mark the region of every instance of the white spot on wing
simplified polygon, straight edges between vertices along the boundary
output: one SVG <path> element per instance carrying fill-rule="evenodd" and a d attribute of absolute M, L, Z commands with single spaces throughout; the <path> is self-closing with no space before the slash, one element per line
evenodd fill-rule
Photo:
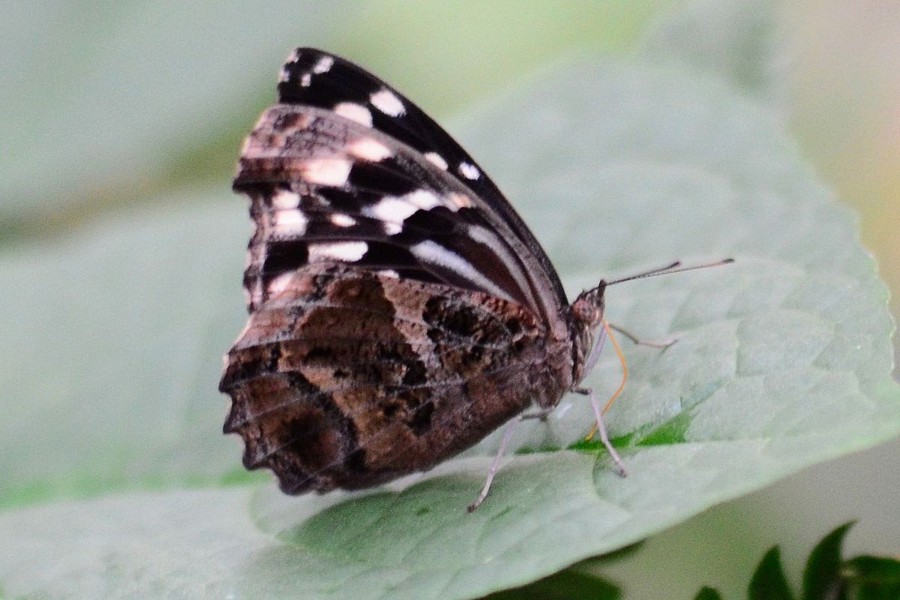
<path fill-rule="evenodd" d="M 316 74 L 323 74 L 328 72 L 332 67 L 334 63 L 333 57 L 329 56 L 322 56 L 313 67 L 312 71 Z"/>
<path fill-rule="evenodd" d="M 269 283 L 267 287 L 267 292 L 270 298 L 271 297 L 279 294 L 290 288 L 294 278 L 294 273 L 285 273 L 273 279 Z"/>
<path fill-rule="evenodd" d="M 307 73 L 304 73 L 301 77 L 301 86 L 304 87 L 309 87 L 311 83 L 311 74 Z"/>
<path fill-rule="evenodd" d="M 323 158 L 321 159 L 311 159 L 304 161 L 301 165 L 303 176 L 306 182 L 323 185 L 340 186 L 345 184 L 349 175 L 352 165 L 351 160 L 340 158 Z"/>
<path fill-rule="evenodd" d="M 380 111 L 390 116 L 399 117 L 405 113 L 405 108 L 399 97 L 388 89 L 383 88 L 370 96 L 370 102 Z"/>
<path fill-rule="evenodd" d="M 438 265 L 451 271 L 470 282 L 477 288 L 498 297 L 511 300 L 510 296 L 492 281 L 479 272 L 473 265 L 457 254 L 431 240 L 426 240 L 410 247 L 412 254 L 424 262 Z"/>
<path fill-rule="evenodd" d="M 526 274 L 522 269 L 518 259 L 511 253 L 507 247 L 497 235 L 485 228 L 480 226 L 470 225 L 467 229 L 467 233 L 470 238 L 478 243 L 488 247 L 493 253 L 499 257 L 516 282 L 519 287 L 526 295 L 531 296 Z"/>
<path fill-rule="evenodd" d="M 458 167 L 458 170 L 461 175 L 467 179 L 472 180 L 477 180 L 480 176 L 480 172 L 477 167 L 470 163 L 466 162 L 461 162 Z"/>
<path fill-rule="evenodd" d="M 444 158 L 435 152 L 428 152 L 424 154 L 425 158 L 433 164 L 437 166 L 441 169 L 446 171 L 448 168 L 448 164 Z"/>
<path fill-rule="evenodd" d="M 347 148 L 347 153 L 361 159 L 373 162 L 378 162 L 393 156 L 393 152 L 385 145 L 371 138 L 361 138 L 351 143 Z"/>
<path fill-rule="evenodd" d="M 468 236 L 479 243 L 489 247 L 493 252 L 502 258 L 506 259 L 509 255 L 506 251 L 499 239 L 488 230 L 480 226 L 470 225 L 467 229 Z"/>
<path fill-rule="evenodd" d="M 387 196 L 383 198 L 375 204 L 364 209 L 363 213 L 382 221 L 393 222 L 397 223 L 401 222 L 419 209 L 416 206 L 400 197 Z"/>
<path fill-rule="evenodd" d="M 455 212 L 461 208 L 467 208 L 473 205 L 471 198 L 463 194 L 453 192 L 448 197 L 449 201 L 448 208 Z"/>
<path fill-rule="evenodd" d="M 361 241 L 349 241 L 347 242 L 321 243 L 309 244 L 309 263 L 335 261 L 352 262 L 359 261 L 368 249 L 368 243 Z"/>
<path fill-rule="evenodd" d="M 411 203 L 420 209 L 425 210 L 429 210 L 438 206 L 444 205 L 440 198 L 433 192 L 421 189 L 420 190 L 416 190 L 405 195 L 401 198 Z"/>
<path fill-rule="evenodd" d="M 294 236 L 299 236 L 305 233 L 308 221 L 306 217 L 297 209 L 291 210 L 280 210 L 275 212 L 274 217 L 274 230 L 277 235 Z"/>
<path fill-rule="evenodd" d="M 252 290 L 249 290 L 249 300 L 248 305 L 252 305 L 257 306 L 261 303 L 263 296 L 261 277 L 257 277 L 254 282 Z"/>
<path fill-rule="evenodd" d="M 357 224 L 357 221 L 352 217 L 348 215 L 340 213 L 335 213 L 330 216 L 330 222 L 335 226 L 344 228 L 351 227 Z"/>
<path fill-rule="evenodd" d="M 440 196 L 429 190 L 420 189 L 401 196 L 386 196 L 370 206 L 364 207 L 362 212 L 367 216 L 381 221 L 384 232 L 390 236 L 398 234 L 402 231 L 402 223 L 413 214 L 419 210 L 427 211 L 439 206 L 445 206 L 454 211 L 458 210 L 459 205 Z"/>
<path fill-rule="evenodd" d="M 372 127 L 372 116 L 370 111 L 365 107 L 359 104 L 350 102 L 343 102 L 334 106 L 333 111 L 337 114 L 348 119 L 368 127 Z"/>
<path fill-rule="evenodd" d="M 277 210 L 289 210 L 298 208 L 301 200 L 299 194 L 286 190 L 281 190 L 271 198 L 272 206 Z"/>
<path fill-rule="evenodd" d="M 279 82 L 287 82 L 290 78 L 290 74 L 288 66 L 294 64 L 298 61 L 299 57 L 298 49 L 294 49 L 287 58 L 283 67 L 279 75 Z M 308 83 L 304 83 L 301 79 L 301 85 L 308 85 Z"/>
<path fill-rule="evenodd" d="M 378 275 L 394 279 L 399 279 L 399 274 L 396 270 L 390 269 L 381 270 L 376 272 Z"/>

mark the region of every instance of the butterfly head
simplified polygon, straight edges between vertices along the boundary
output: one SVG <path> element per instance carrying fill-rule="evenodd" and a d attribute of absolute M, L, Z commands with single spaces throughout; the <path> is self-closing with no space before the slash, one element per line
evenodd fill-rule
<path fill-rule="evenodd" d="M 601 280 L 596 288 L 582 292 L 569 307 L 570 330 L 574 348 L 574 379 L 577 383 L 592 369 L 598 359 L 605 338 L 602 326 L 604 318 L 605 303 L 604 294 L 608 286 L 635 280 L 728 264 L 735 262 L 730 257 L 716 262 L 687 266 L 683 266 L 679 260 L 668 265 L 611 281 Z"/>
<path fill-rule="evenodd" d="M 601 280 L 597 287 L 582 292 L 571 305 L 570 310 L 572 318 L 577 325 L 593 330 L 602 322 L 605 306 L 604 293 L 608 284 L 605 280 Z"/>
<path fill-rule="evenodd" d="M 599 355 L 599 346 L 601 346 L 601 325 L 604 317 L 605 303 L 604 293 L 608 283 L 602 279 L 596 287 L 582 292 L 569 307 L 569 326 L 573 349 L 573 381 L 577 383 L 589 372 L 596 360 L 595 356 Z"/>

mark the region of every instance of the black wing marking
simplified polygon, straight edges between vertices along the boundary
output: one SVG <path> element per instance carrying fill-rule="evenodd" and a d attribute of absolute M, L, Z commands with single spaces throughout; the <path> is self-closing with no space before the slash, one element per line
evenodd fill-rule
<path fill-rule="evenodd" d="M 369 269 L 384 269 L 396 275 L 480 291 L 520 303 L 551 320 L 559 319 L 560 302 L 547 282 L 547 274 L 536 264 L 528 249 L 504 221 L 457 178 L 436 166 L 430 158 L 370 126 L 364 114 L 298 105 L 279 104 L 266 111 L 246 141 L 233 187 L 251 197 L 251 213 L 258 227 L 250 245 L 250 258 L 245 277 L 251 311 L 259 307 L 273 291 L 279 290 L 281 276 L 312 263 L 339 262 Z"/>
<path fill-rule="evenodd" d="M 530 257 L 542 272 L 540 276 L 559 306 L 566 304 L 565 293 L 553 266 L 543 249 L 527 226 L 489 177 L 453 138 L 411 101 L 380 79 L 355 64 L 326 52 L 311 48 L 297 48 L 282 69 L 278 90 L 280 103 L 314 106 L 333 111 L 337 107 L 363 107 L 371 117 L 371 127 L 412 148 L 430 160 L 434 165 L 447 171 L 473 192 L 480 208 L 497 215 L 528 250 Z"/>

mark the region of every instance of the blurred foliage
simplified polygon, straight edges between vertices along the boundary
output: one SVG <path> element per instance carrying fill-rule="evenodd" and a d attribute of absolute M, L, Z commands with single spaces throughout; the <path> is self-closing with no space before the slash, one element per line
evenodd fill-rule
<path fill-rule="evenodd" d="M 860 556 L 845 560 L 841 557 L 843 541 L 853 524 L 846 524 L 837 528 L 822 539 L 812 551 L 807 561 L 803 577 L 801 600 L 895 600 L 900 597 L 900 559 L 886 557 Z M 778 546 L 769 550 L 758 566 L 748 587 L 747 600 L 793 600 L 798 597 L 791 590 L 782 567 Z M 696 595 L 695 600 L 716 600 L 722 598 L 713 588 L 705 587 Z"/>

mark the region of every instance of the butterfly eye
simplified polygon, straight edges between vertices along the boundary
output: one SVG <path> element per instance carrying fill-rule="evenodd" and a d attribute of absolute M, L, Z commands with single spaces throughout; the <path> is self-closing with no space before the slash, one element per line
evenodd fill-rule
<path fill-rule="evenodd" d="M 583 326 L 593 330 L 599 325 L 603 318 L 604 306 L 604 294 L 606 283 L 601 281 L 597 288 L 582 292 L 572 304 L 570 308 L 572 317 Z"/>

